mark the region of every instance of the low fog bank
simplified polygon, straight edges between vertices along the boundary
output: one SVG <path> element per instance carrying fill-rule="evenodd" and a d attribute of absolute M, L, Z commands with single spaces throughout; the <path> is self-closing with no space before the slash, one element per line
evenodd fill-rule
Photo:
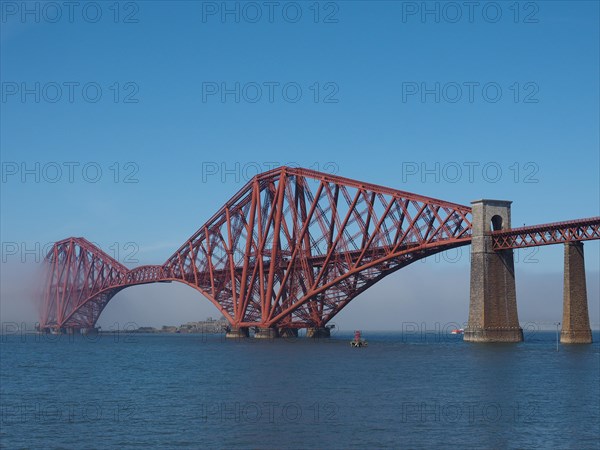
<path fill-rule="evenodd" d="M 450 324 L 464 325 L 468 317 L 469 291 L 469 268 L 462 265 L 426 261 L 415 263 L 394 273 L 370 288 L 354 300 L 331 321 L 341 330 L 363 329 L 368 330 L 401 330 L 405 324 L 416 324 L 427 329 L 435 329 Z M 106 330 L 136 326 L 150 326 L 177 325 L 190 321 L 203 320 L 208 317 L 219 318 L 220 314 L 216 307 L 193 288 L 179 283 L 159 283 L 131 287 L 120 292 L 109 302 L 97 324 Z M 563 279 L 563 272 L 539 273 L 517 266 L 516 277 L 519 318 L 522 326 L 529 322 L 535 322 L 541 328 L 553 328 L 553 323 L 561 320 Z M 0 316 L 2 322 L 25 323 L 31 326 L 39 320 L 38 307 L 40 297 L 37 292 L 41 274 L 37 264 L 1 264 L 0 281 Z M 594 329 L 600 328 L 600 272 L 588 270 L 587 277 L 588 300 L 591 324 Z"/>
<path fill-rule="evenodd" d="M 345 329 L 400 330 L 416 323 L 420 329 L 433 330 L 457 323 L 465 326 L 468 319 L 469 297 L 469 268 L 449 265 L 434 267 L 416 263 L 389 276 L 369 289 L 354 300 L 332 320 Z M 541 329 L 555 329 L 554 323 L 562 321 L 563 283 L 563 272 L 543 274 L 516 268 L 516 285 L 519 320 L 522 327 L 527 323 L 533 323 Z M 600 329 L 600 271 L 588 271 L 586 275 L 590 321 L 593 329 Z"/>
<path fill-rule="evenodd" d="M 42 271 L 41 264 L 30 262 L 22 263 L 16 262 L 0 264 L 0 321 L 4 323 L 8 322 L 25 323 L 33 327 L 33 324 L 39 321 L 39 312 L 42 302 Z"/>

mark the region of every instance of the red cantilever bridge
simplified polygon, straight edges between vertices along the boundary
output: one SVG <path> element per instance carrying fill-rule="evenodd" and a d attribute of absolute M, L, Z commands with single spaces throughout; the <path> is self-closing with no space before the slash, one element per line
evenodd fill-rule
<path fill-rule="evenodd" d="M 470 244 L 472 237 L 472 211 L 470 207 L 306 169 L 282 167 L 255 176 L 194 234 L 163 265 L 150 265 L 129 269 L 83 238 L 72 237 L 55 243 L 45 260 L 47 274 L 40 327 L 46 330 L 68 330 L 93 328 L 106 305 L 120 291 L 129 286 L 158 282 L 181 282 L 195 288 L 218 308 L 235 330 L 250 327 L 274 330 L 321 329 L 354 298 L 384 277 L 417 260 L 451 248 Z M 492 232 L 494 245 L 497 250 L 600 238 L 600 217 L 583 220 Z"/>

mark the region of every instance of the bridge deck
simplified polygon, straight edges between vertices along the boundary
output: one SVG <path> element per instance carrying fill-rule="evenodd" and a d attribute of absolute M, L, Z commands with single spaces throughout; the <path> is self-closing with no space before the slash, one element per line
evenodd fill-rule
<path fill-rule="evenodd" d="M 600 239 L 600 217 L 593 217 L 582 219 L 536 225 L 492 232 L 493 244 L 493 249 L 498 250 L 520 248 L 556 244 L 568 242 Z"/>

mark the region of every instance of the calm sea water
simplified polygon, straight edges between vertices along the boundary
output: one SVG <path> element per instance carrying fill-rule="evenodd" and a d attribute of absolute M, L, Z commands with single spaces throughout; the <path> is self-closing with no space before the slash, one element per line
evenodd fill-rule
<path fill-rule="evenodd" d="M 145 335 L 82 337 L 3 336 L 1 340 L 1 448 L 162 448 L 433 448 L 458 446 L 462 448 L 600 448 L 600 336 L 595 332 L 593 345 L 556 347 L 554 332 L 527 334 L 525 343 L 505 345 L 467 344 L 458 336 L 362 332 L 370 346 L 355 350 L 348 345 L 352 334 L 337 333 L 331 340 L 291 340 L 232 342 L 215 335 Z"/>

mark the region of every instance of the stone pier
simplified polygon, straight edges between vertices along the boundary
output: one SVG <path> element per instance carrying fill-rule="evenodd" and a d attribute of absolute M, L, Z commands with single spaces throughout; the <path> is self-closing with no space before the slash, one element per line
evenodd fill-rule
<path fill-rule="evenodd" d="M 260 327 L 255 330 L 254 338 L 259 339 L 273 339 L 279 337 L 278 330 L 275 328 L 262 328 Z"/>
<path fill-rule="evenodd" d="M 297 338 L 298 336 L 298 329 L 296 328 L 280 328 L 278 331 L 279 336 L 283 338 Z"/>
<path fill-rule="evenodd" d="M 306 337 L 309 338 L 328 338 L 332 335 L 331 334 L 330 328 L 326 327 L 316 327 L 312 328 L 308 328 L 307 331 Z"/>
<path fill-rule="evenodd" d="M 583 242 L 569 242 L 565 244 L 564 253 L 564 276 L 562 328 L 560 342 L 567 344 L 587 344 L 592 343 L 592 335 L 590 327 L 587 297 L 587 292 L 585 274 Z"/>
<path fill-rule="evenodd" d="M 227 331 L 226 336 L 226 338 L 235 339 L 245 338 L 249 337 L 249 331 L 248 327 L 231 327 L 229 331 Z"/>
<path fill-rule="evenodd" d="M 518 321 L 516 298 L 513 250 L 493 251 L 491 231 L 511 228 L 511 218 L 510 201 L 491 200 L 480 200 L 472 202 L 472 220 L 471 271 L 469 319 L 467 327 L 464 332 L 464 340 L 472 342 L 521 342 L 523 338 L 523 333 Z"/>

